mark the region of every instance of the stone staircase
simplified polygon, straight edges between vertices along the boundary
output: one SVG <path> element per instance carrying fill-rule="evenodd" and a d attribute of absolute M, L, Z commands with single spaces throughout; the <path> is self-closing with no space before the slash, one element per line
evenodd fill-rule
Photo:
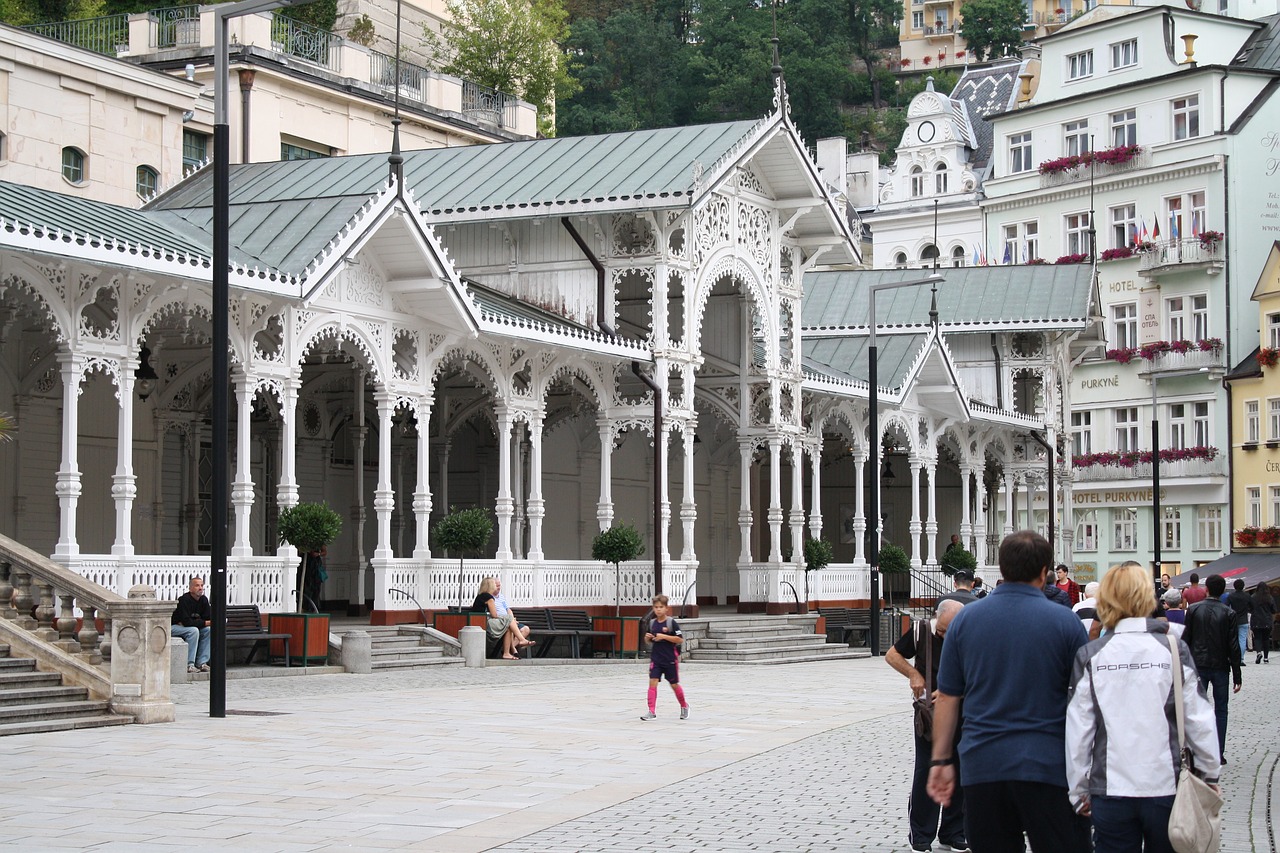
<path fill-rule="evenodd" d="M 761 614 L 737 614 L 704 618 L 680 620 L 687 650 L 681 657 L 700 663 L 726 663 L 768 665 L 869 657 L 869 650 L 827 643 L 825 635 L 814 633 L 817 615 L 768 616 Z"/>
<path fill-rule="evenodd" d="M 57 673 L 37 671 L 35 659 L 9 657 L 9 645 L 0 645 L 0 735 L 14 735 L 128 724 L 134 722 L 132 717 L 113 714 L 109 709 L 109 702 L 90 700 L 86 688 L 64 686 L 62 676 Z"/>
<path fill-rule="evenodd" d="M 440 645 L 428 642 L 421 627 L 415 626 L 367 626 L 360 629 L 370 635 L 371 645 L 372 671 L 402 670 L 441 665 L 463 665 L 463 657 L 446 655 Z"/>

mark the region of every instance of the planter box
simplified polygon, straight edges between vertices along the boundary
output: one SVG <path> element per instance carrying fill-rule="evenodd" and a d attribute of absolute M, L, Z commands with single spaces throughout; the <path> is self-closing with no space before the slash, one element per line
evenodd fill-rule
<path fill-rule="evenodd" d="M 592 619 L 593 629 L 614 632 L 617 636 L 617 650 L 620 657 L 639 656 L 644 632 L 642 628 L 644 618 L 631 616 L 597 616 Z M 608 638 L 594 638 L 593 651 L 610 651 L 611 647 Z"/>
<path fill-rule="evenodd" d="M 274 613 L 268 615 L 268 629 L 270 633 L 290 634 L 292 638 L 289 645 L 289 657 L 286 661 L 286 666 L 292 666 L 296 661 L 305 664 L 327 664 L 329 632 L 329 614 L 297 613 Z M 270 642 L 272 656 L 285 658 L 284 641 L 274 640 Z"/>
<path fill-rule="evenodd" d="M 432 619 L 432 628 L 457 639 L 462 627 L 473 626 L 486 628 L 487 613 L 471 612 L 458 613 L 454 612 L 435 613 Z"/>

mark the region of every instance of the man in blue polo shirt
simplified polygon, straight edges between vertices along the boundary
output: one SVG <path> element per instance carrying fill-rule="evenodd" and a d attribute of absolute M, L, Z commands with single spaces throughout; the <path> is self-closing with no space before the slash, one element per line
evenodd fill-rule
<path fill-rule="evenodd" d="M 1091 849 L 1088 820 L 1075 814 L 1068 799 L 1065 760 L 1065 722 L 1069 680 L 1076 651 L 1087 642 L 1087 634 L 1075 613 L 1048 600 L 1042 592 L 1052 564 L 1052 547 L 1045 538 L 1028 530 L 1006 536 L 998 552 L 1003 582 L 983 600 L 965 607 L 950 625 L 939 666 L 929 793 L 944 806 L 949 803 L 957 783 L 953 745 L 958 719 L 963 709 L 965 733 L 959 750 L 968 842 L 978 853 L 1022 853 L 1025 833 L 1035 853 L 1087 853 Z"/>

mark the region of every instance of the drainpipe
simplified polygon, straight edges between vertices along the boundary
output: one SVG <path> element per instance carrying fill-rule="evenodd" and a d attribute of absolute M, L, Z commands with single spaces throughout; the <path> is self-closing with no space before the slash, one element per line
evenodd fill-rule
<path fill-rule="evenodd" d="M 654 399 L 653 428 L 654 446 L 653 477 L 654 580 L 655 594 L 662 594 L 662 573 L 663 531 L 661 509 L 661 498 L 664 488 L 661 461 L 661 453 L 663 429 L 663 395 L 660 385 L 643 372 L 638 361 L 632 360 L 631 372 L 652 391 Z M 605 269 L 567 217 L 561 217 L 561 223 L 596 272 L 597 291 L 596 323 L 602 332 L 613 338 L 618 338 L 616 330 L 603 316 L 605 304 L 606 276 Z"/>
<path fill-rule="evenodd" d="M 251 93 L 256 73 L 253 69 L 242 69 L 238 71 L 241 96 L 242 118 L 241 164 L 246 164 L 250 162 L 250 107 Z"/>
<path fill-rule="evenodd" d="M 997 378 L 996 387 L 996 402 L 997 408 L 1004 409 L 1002 357 L 1000 351 L 996 334 L 991 334 L 991 347 L 993 351 Z"/>

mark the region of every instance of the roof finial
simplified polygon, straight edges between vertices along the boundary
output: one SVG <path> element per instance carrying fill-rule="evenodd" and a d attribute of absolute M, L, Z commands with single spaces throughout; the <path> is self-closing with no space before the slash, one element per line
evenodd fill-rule
<path fill-rule="evenodd" d="M 783 71 L 780 60 L 778 31 L 777 26 L 777 0 L 773 0 L 771 5 L 773 34 L 771 39 L 773 54 L 773 65 L 771 71 L 776 81 L 781 79 Z"/>
<path fill-rule="evenodd" d="M 394 96 L 394 116 L 392 120 L 393 135 L 391 152 L 388 159 L 391 179 L 396 185 L 396 191 L 401 193 L 403 185 L 403 159 L 400 146 L 400 86 L 401 76 L 400 72 L 401 34 L 401 0 L 397 0 L 396 7 L 396 24 L 394 70 L 395 75 Z"/>

